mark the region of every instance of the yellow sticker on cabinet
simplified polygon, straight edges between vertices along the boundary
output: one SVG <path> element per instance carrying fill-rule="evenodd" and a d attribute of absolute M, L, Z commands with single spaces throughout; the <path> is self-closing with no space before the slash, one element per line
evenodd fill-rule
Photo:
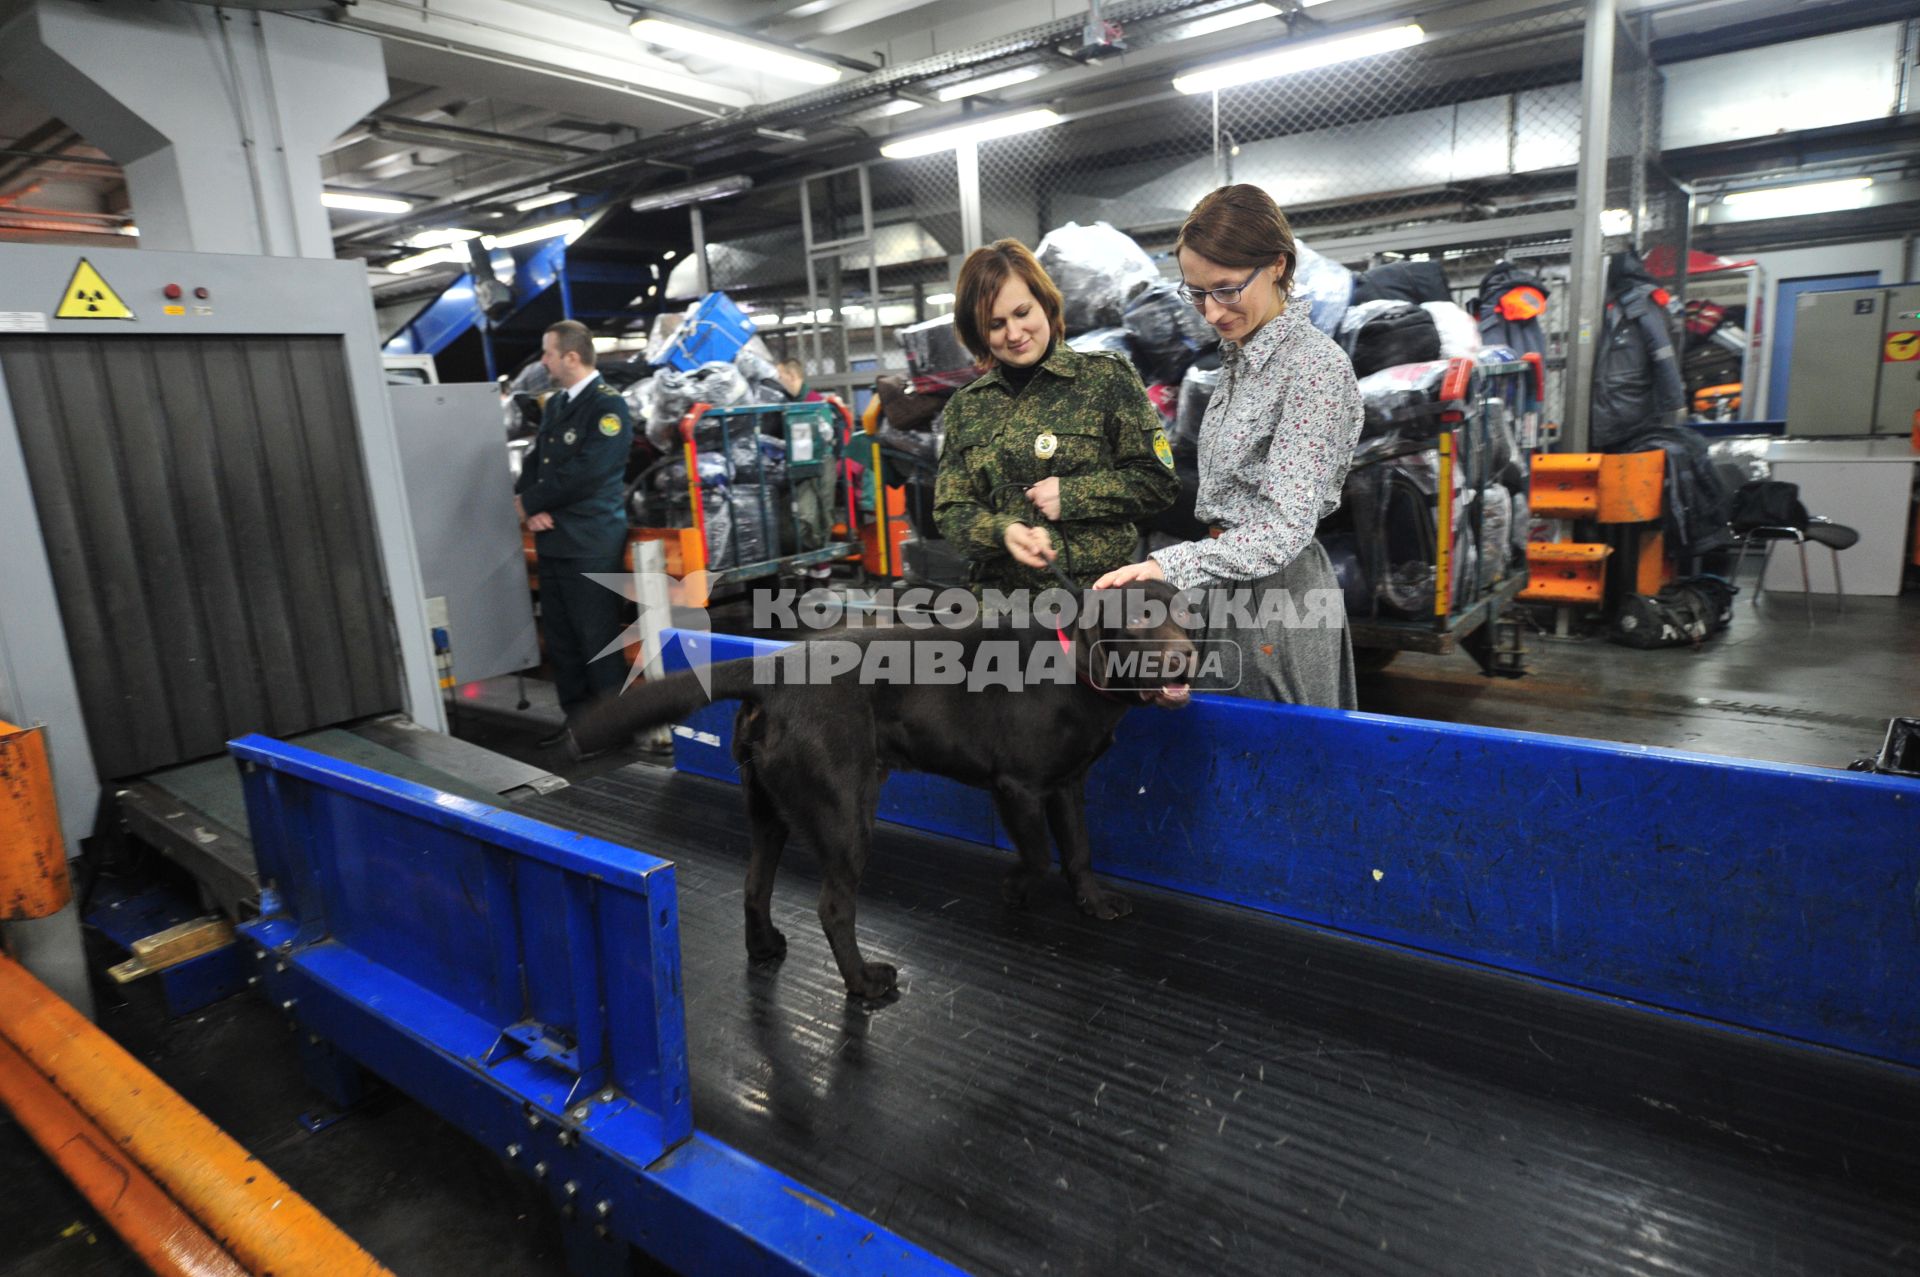
<path fill-rule="evenodd" d="M 54 317 L 62 319 L 134 319 L 135 315 L 87 259 L 82 257 L 65 290 Z"/>

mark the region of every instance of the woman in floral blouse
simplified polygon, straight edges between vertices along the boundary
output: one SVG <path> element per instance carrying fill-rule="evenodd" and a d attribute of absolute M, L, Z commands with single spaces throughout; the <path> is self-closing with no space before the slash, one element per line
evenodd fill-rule
<path fill-rule="evenodd" d="M 1334 342 L 1310 324 L 1308 303 L 1289 299 L 1297 258 L 1288 221 L 1264 189 L 1242 184 L 1219 188 L 1202 199 L 1185 220 L 1178 243 L 1182 296 L 1197 307 L 1223 340 L 1222 378 L 1202 420 L 1196 514 L 1213 528 L 1211 539 L 1164 547 L 1144 562 L 1109 572 L 1094 583 L 1102 588 L 1142 579 L 1163 579 L 1179 589 L 1211 587 L 1208 638 L 1235 640 L 1242 656 L 1238 694 L 1293 703 L 1338 708 L 1356 708 L 1354 666 L 1339 585 L 1327 555 L 1314 538 L 1317 523 L 1336 508 L 1364 414 L 1351 363 Z M 1240 609 L 1217 607 L 1221 589 L 1244 591 Z"/>

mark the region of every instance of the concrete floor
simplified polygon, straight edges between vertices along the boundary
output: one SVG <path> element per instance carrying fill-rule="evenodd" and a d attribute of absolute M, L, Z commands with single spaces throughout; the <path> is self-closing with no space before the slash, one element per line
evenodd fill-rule
<path fill-rule="evenodd" d="M 1834 615 L 1830 598 L 1816 597 L 1816 622 L 1809 628 L 1798 595 L 1772 596 L 1756 611 L 1742 594 L 1731 632 L 1699 648 L 1641 652 L 1594 640 L 1528 635 L 1530 676 L 1516 681 L 1484 679 L 1468 657 L 1402 655 L 1386 671 L 1361 677 L 1363 710 L 1838 768 L 1878 751 L 1889 716 L 1920 713 L 1920 597 L 1850 600 L 1844 617 Z M 138 985 L 123 991 L 102 985 L 102 1025 L 402 1274 L 563 1272 L 553 1220 L 543 1203 L 467 1139 L 403 1098 L 389 1095 L 317 1134 L 308 1132 L 298 1118 L 319 1104 L 300 1079 L 290 1038 L 277 1014 L 252 998 L 235 998 L 188 1019 L 168 1022 Z M 138 1273 L 144 1271 L 10 1118 L 0 1118 L 0 1277 Z M 574 779 L 649 761 L 636 749 L 579 764 L 533 744 L 559 716 L 548 684 L 529 679 L 525 712 L 514 679 L 468 688 L 455 703 L 455 734 Z"/>
<path fill-rule="evenodd" d="M 1814 623 L 1808 625 L 1802 595 L 1766 595 L 1756 610 L 1742 593 L 1729 631 L 1701 646 L 1639 651 L 1594 638 L 1559 639 L 1539 632 L 1527 635 L 1529 676 L 1519 680 L 1488 679 L 1468 657 L 1401 654 L 1385 671 L 1360 677 L 1361 709 L 1385 713 L 1781 762 L 1843 768 L 1860 757 L 1877 755 L 1893 716 L 1920 716 L 1920 596 L 1848 599 L 1845 614 L 1836 614 L 1831 597 L 1814 595 Z"/>

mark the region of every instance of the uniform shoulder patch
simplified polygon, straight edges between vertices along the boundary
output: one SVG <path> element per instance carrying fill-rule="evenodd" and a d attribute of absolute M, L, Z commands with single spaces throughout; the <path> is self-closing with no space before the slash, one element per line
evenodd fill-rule
<path fill-rule="evenodd" d="M 603 377 L 597 383 L 596 387 L 599 393 L 614 397 L 621 397 L 621 392 L 610 385 Z"/>
<path fill-rule="evenodd" d="M 1154 432 L 1153 445 L 1153 451 L 1162 464 L 1169 469 L 1175 469 L 1175 462 L 1168 438 L 1163 430 L 1156 428 Z"/>
<path fill-rule="evenodd" d="M 622 422 L 618 415 L 610 413 L 601 417 L 599 421 L 599 428 L 602 434 L 609 437 L 617 436 L 621 430 Z"/>

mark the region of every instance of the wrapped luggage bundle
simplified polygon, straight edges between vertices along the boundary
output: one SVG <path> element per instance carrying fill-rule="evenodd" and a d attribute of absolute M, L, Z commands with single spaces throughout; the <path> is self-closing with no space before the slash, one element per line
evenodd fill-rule
<path fill-rule="evenodd" d="M 1393 434 L 1408 437 L 1419 437 L 1437 432 L 1439 428 L 1439 395 L 1449 367 L 1449 361 L 1436 359 L 1384 368 L 1360 378 L 1358 384 L 1364 407 L 1363 439 Z"/>
<path fill-rule="evenodd" d="M 1068 333 L 1123 326 L 1127 302 L 1142 285 L 1159 282 L 1159 272 L 1143 249 L 1131 238 L 1103 221 L 1087 226 L 1069 222 L 1046 233 L 1034 253 L 1063 295 L 1064 323 Z"/>
<path fill-rule="evenodd" d="M 923 393 L 959 389 L 980 376 L 980 369 L 961 343 L 954 326 L 953 316 L 950 314 L 897 330 L 897 336 L 905 353 L 914 391 Z"/>
<path fill-rule="evenodd" d="M 1353 296 L 1355 276 L 1348 268 L 1318 253 L 1302 241 L 1295 239 L 1297 261 L 1293 286 L 1294 297 L 1305 297 L 1311 305 L 1311 320 L 1315 327 L 1330 336 L 1336 335 Z"/>
<path fill-rule="evenodd" d="M 731 361 L 713 361 L 688 372 L 663 367 L 652 379 L 654 406 L 647 428 L 648 440 L 663 452 L 679 444 L 679 422 L 695 403 L 705 403 L 713 407 L 730 407 L 749 401 L 748 383 Z"/>
<path fill-rule="evenodd" d="M 1081 353 L 1114 353 L 1131 359 L 1133 354 L 1128 331 L 1121 327 L 1107 327 L 1082 332 L 1067 338 L 1065 343 L 1072 349 Z"/>
<path fill-rule="evenodd" d="M 1218 346 L 1218 338 L 1197 309 L 1180 299 L 1171 283 L 1157 281 L 1137 288 L 1124 308 L 1124 328 L 1131 339 L 1131 352 L 1145 382 L 1177 383 L 1200 352 Z"/>
<path fill-rule="evenodd" d="M 1168 431 L 1171 447 L 1177 459 L 1196 456 L 1202 420 L 1207 407 L 1219 383 L 1221 373 L 1218 355 L 1209 354 L 1203 357 L 1187 370 L 1181 382 L 1173 427 Z"/>
<path fill-rule="evenodd" d="M 1363 377 L 1392 366 L 1436 360 L 1441 354 L 1440 336 L 1432 315 L 1415 303 L 1392 300 L 1376 300 L 1351 306 L 1340 322 L 1336 338 L 1353 361 L 1356 376 Z"/>

